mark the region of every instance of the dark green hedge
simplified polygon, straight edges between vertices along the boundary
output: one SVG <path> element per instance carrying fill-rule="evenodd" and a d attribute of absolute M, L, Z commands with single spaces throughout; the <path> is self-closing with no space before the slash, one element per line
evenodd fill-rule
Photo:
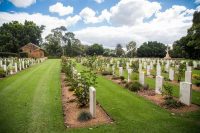
<path fill-rule="evenodd" d="M 20 58 L 28 58 L 28 53 L 24 52 L 20 52 L 19 55 Z"/>
<path fill-rule="evenodd" d="M 0 57 L 18 57 L 18 54 L 17 53 L 5 52 L 0 52 Z"/>

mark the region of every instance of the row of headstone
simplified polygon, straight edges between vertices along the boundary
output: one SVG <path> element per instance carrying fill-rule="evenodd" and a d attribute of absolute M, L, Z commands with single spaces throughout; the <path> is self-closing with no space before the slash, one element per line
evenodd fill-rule
<path fill-rule="evenodd" d="M 1 58 L 0 61 L 0 68 L 2 68 L 6 73 L 8 75 L 10 74 L 11 75 L 16 73 L 33 65 L 37 63 L 39 63 L 44 61 L 48 58 L 46 57 L 38 59 L 28 59 L 30 58 L 23 59 L 7 58 Z"/>

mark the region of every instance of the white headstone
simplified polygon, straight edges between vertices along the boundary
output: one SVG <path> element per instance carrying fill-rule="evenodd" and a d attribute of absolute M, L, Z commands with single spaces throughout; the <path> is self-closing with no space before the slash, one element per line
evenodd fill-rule
<path fill-rule="evenodd" d="M 144 77 L 144 73 L 145 72 L 141 71 L 139 73 L 139 80 L 140 84 L 144 85 L 144 79 L 145 81 Z"/>
<path fill-rule="evenodd" d="M 174 79 L 174 71 L 171 67 L 169 73 L 169 78 L 172 82 Z"/>
<path fill-rule="evenodd" d="M 16 74 L 18 70 L 17 66 L 17 63 L 15 63 L 15 72 Z"/>
<path fill-rule="evenodd" d="M 115 75 L 115 66 L 113 64 L 112 69 L 112 74 Z"/>
<path fill-rule="evenodd" d="M 4 61 L 0 60 L 0 67 L 2 67 L 3 62 Z"/>
<path fill-rule="evenodd" d="M 161 67 L 159 63 L 158 62 L 156 70 L 157 76 L 161 76 Z"/>
<path fill-rule="evenodd" d="M 26 68 L 24 66 L 24 61 L 22 61 L 22 69 Z"/>
<path fill-rule="evenodd" d="M 130 82 L 130 78 L 132 70 L 132 69 L 129 68 L 128 71 L 128 82 Z"/>
<path fill-rule="evenodd" d="M 191 103 L 191 93 L 192 89 L 191 91 L 192 85 L 193 84 L 186 82 L 180 82 L 180 101 L 185 104 L 189 106 Z"/>
<path fill-rule="evenodd" d="M 123 74 L 123 67 L 119 67 L 119 76 L 122 76 Z"/>
<path fill-rule="evenodd" d="M 117 63 L 117 67 L 119 67 L 120 62 L 118 60 Z"/>
<path fill-rule="evenodd" d="M 6 73 L 7 70 L 7 66 L 5 65 L 3 65 L 3 68 Z"/>
<path fill-rule="evenodd" d="M 150 76 L 150 65 L 147 65 L 147 76 Z"/>
<path fill-rule="evenodd" d="M 196 68 L 197 68 L 197 62 L 195 61 L 193 61 L 193 67 Z"/>
<path fill-rule="evenodd" d="M 96 91 L 94 87 L 90 87 L 89 90 L 90 97 L 89 102 L 89 109 L 92 116 L 94 119 L 96 116 Z"/>
<path fill-rule="evenodd" d="M 187 71 L 192 71 L 192 67 L 191 66 L 187 66 Z"/>
<path fill-rule="evenodd" d="M 110 64 L 107 64 L 107 71 L 109 71 Z"/>
<path fill-rule="evenodd" d="M 154 66 L 153 67 L 153 62 L 150 62 L 150 69 L 152 70 Z"/>
<path fill-rule="evenodd" d="M 156 82 L 155 91 L 157 94 L 161 94 L 162 92 L 163 81 L 163 77 L 161 76 L 156 76 Z"/>
<path fill-rule="evenodd" d="M 10 70 L 10 74 L 12 75 L 13 74 L 13 70 Z"/>
<path fill-rule="evenodd" d="M 185 82 L 187 82 L 191 83 L 192 77 L 192 71 L 185 71 Z"/>
<path fill-rule="evenodd" d="M 127 61 L 126 66 L 127 71 L 129 68 L 129 63 Z"/>
<path fill-rule="evenodd" d="M 21 62 L 19 62 L 19 69 L 21 72 L 22 67 L 21 69 Z"/>
<path fill-rule="evenodd" d="M 139 72 L 143 71 L 142 70 L 142 63 L 139 63 Z"/>

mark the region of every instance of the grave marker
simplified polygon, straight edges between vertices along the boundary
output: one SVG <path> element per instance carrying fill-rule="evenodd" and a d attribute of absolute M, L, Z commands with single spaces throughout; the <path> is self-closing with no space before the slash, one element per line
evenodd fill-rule
<path fill-rule="evenodd" d="M 90 87 L 89 90 L 90 99 L 89 100 L 89 109 L 92 116 L 94 119 L 96 116 L 96 91 L 94 87 Z"/>
<path fill-rule="evenodd" d="M 191 103 L 191 93 L 192 89 L 191 91 L 192 85 L 193 84 L 186 82 L 180 82 L 180 101 L 184 104 L 188 105 L 188 107 Z"/>
<path fill-rule="evenodd" d="M 156 76 L 156 86 L 155 91 L 157 94 L 161 94 L 162 92 L 163 81 L 163 77 L 161 76 Z"/>

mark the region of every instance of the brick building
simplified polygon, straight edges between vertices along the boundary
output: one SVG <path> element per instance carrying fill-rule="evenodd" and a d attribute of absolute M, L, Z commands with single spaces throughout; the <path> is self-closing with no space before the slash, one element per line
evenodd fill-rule
<path fill-rule="evenodd" d="M 28 57 L 31 58 L 40 58 L 44 57 L 44 50 L 42 49 L 38 46 L 32 43 L 29 43 L 27 44 L 21 48 L 22 51 L 28 53 Z"/>

